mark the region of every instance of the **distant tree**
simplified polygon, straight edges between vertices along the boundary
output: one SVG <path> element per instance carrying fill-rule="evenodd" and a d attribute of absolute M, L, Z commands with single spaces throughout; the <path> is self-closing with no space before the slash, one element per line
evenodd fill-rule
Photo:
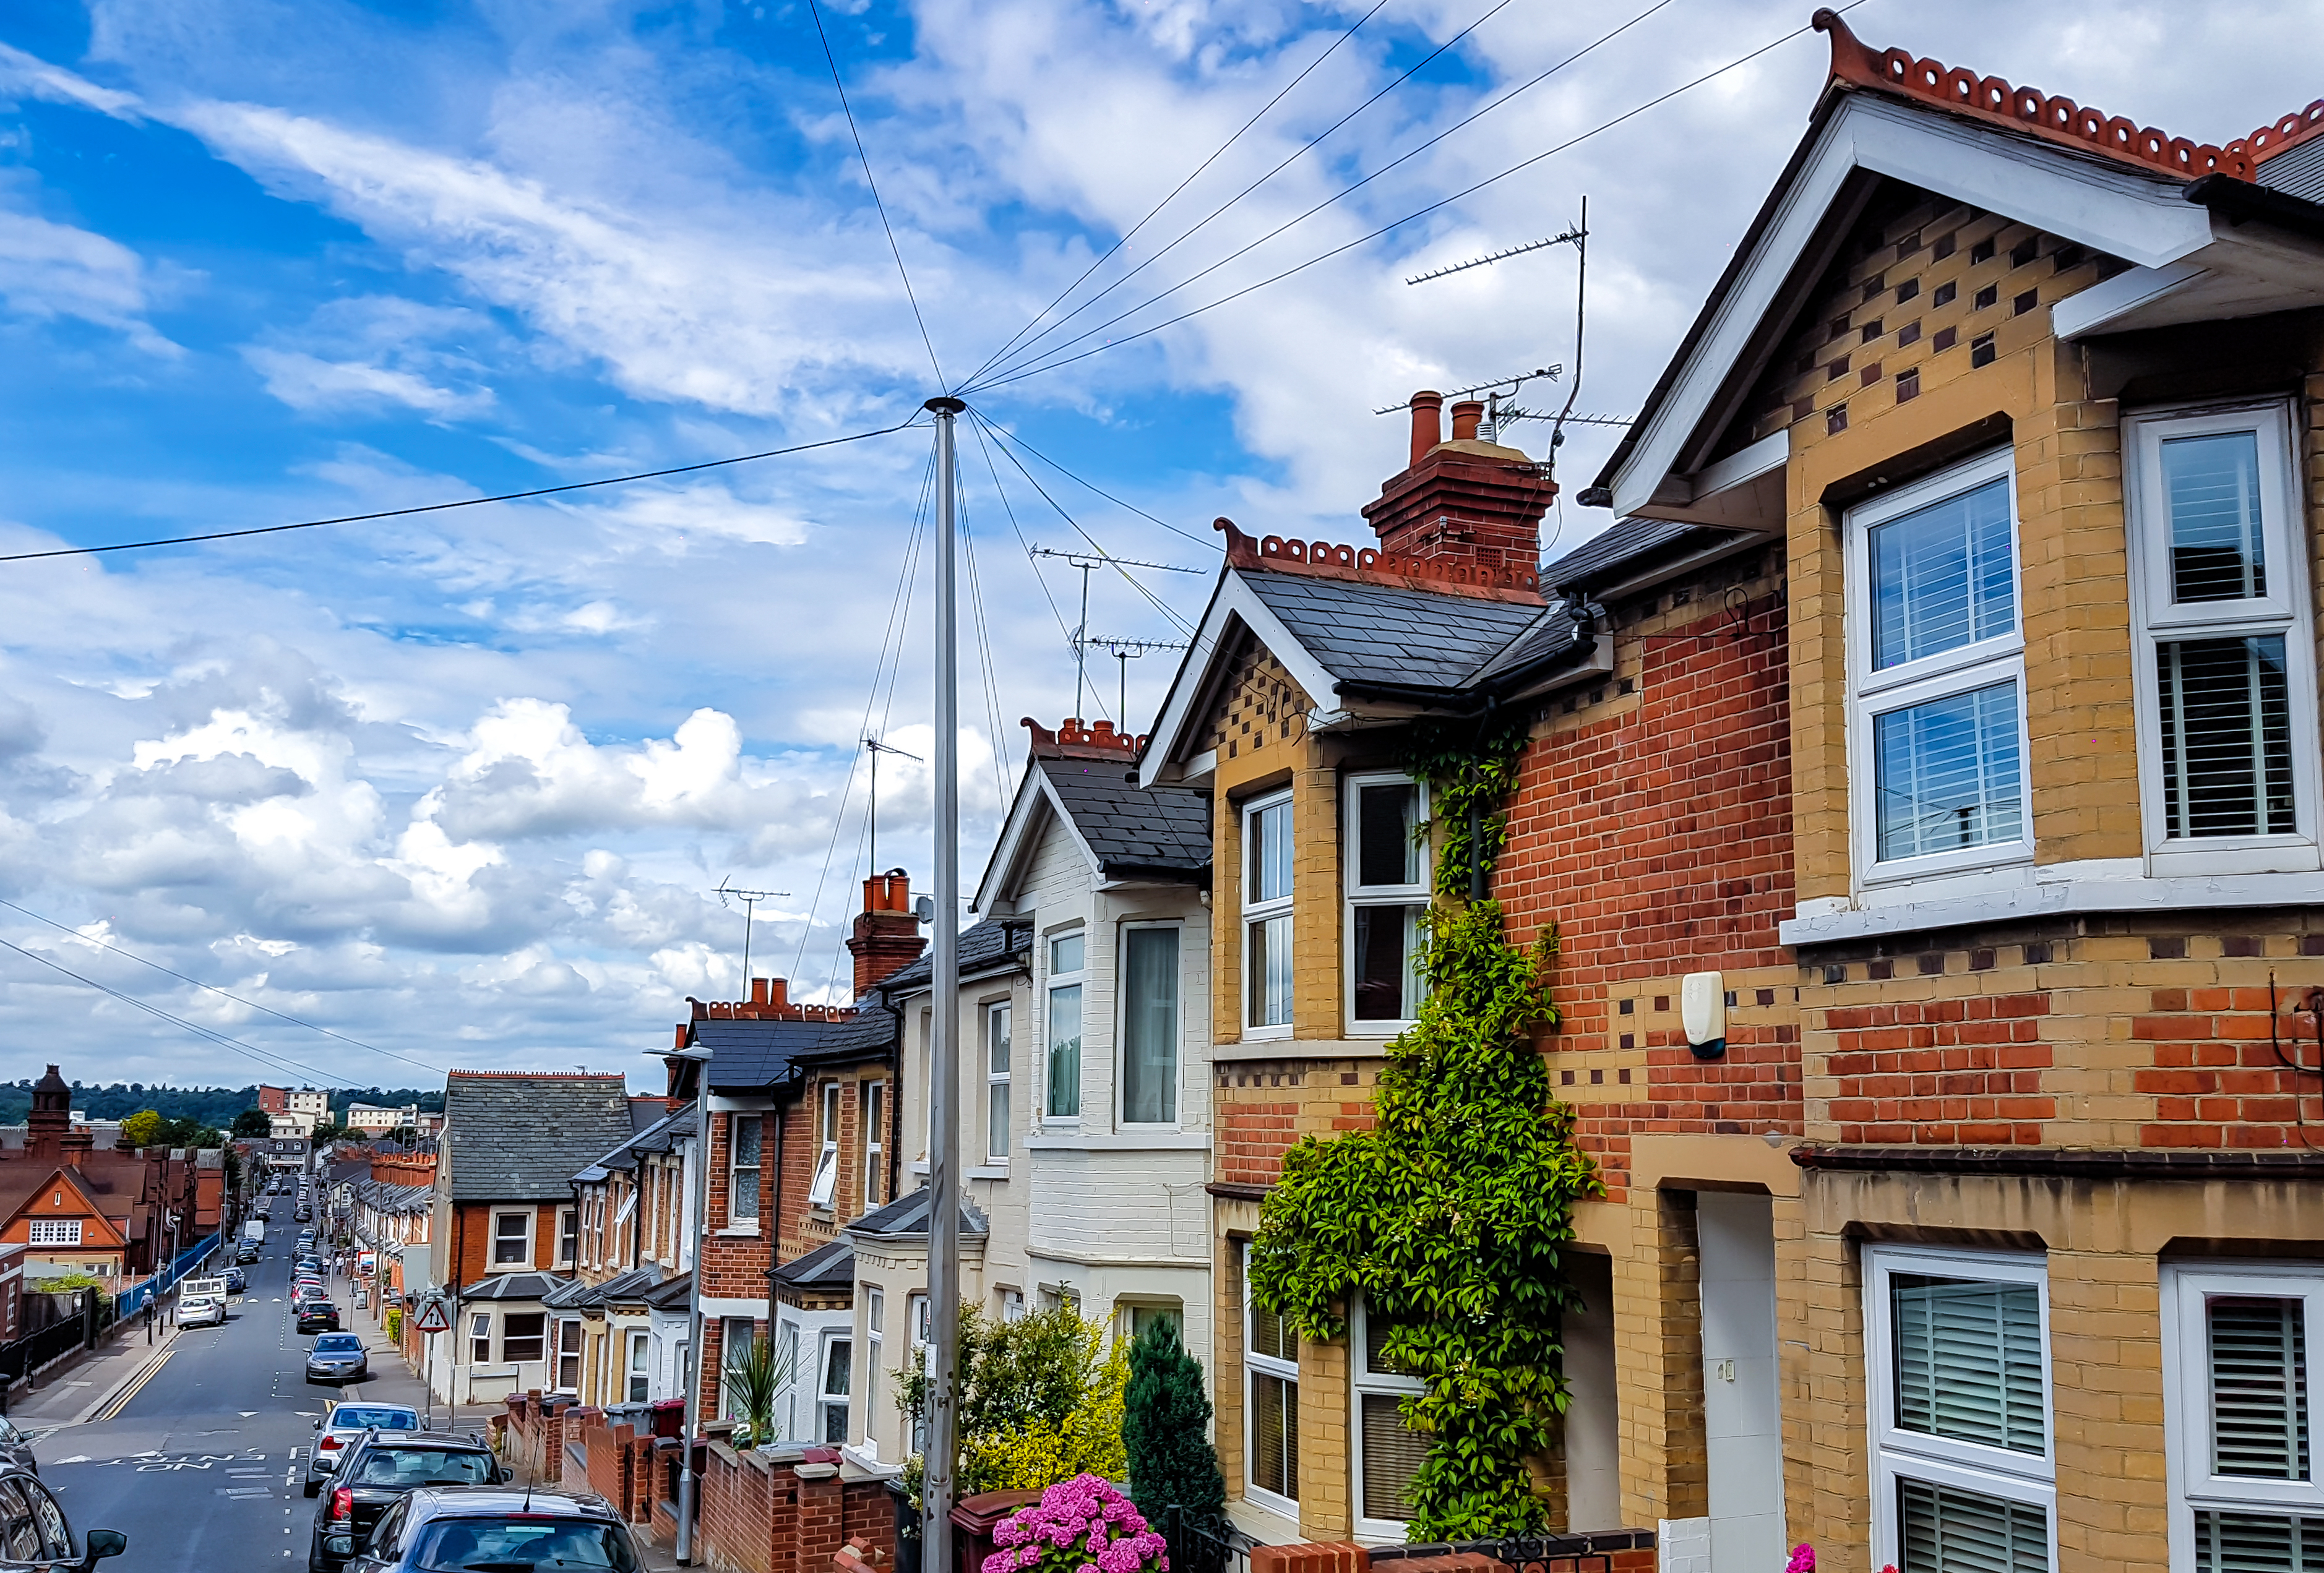
<path fill-rule="evenodd" d="M 149 1108 L 131 1114 L 121 1121 L 121 1145 L 126 1147 L 140 1148 L 159 1145 L 162 1141 L 168 1123 L 160 1112 Z"/>
<path fill-rule="evenodd" d="M 1225 1486 L 1208 1432 L 1212 1412 L 1203 1365 L 1184 1348 L 1176 1321 L 1157 1317 L 1131 1346 L 1122 1427 L 1130 1494 L 1140 1513 L 1157 1526 L 1166 1525 L 1166 1510 L 1176 1504 L 1202 1522 L 1223 1516 Z"/>
<path fill-rule="evenodd" d="M 271 1134 L 272 1127 L 271 1117 L 262 1108 L 254 1107 L 244 1110 L 233 1118 L 232 1133 L 235 1137 L 264 1137 Z"/>

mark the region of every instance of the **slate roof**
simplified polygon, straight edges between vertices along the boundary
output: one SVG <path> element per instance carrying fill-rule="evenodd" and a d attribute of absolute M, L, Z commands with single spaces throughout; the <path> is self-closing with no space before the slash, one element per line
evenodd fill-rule
<path fill-rule="evenodd" d="M 604 1180 L 611 1172 L 636 1169 L 641 1154 L 671 1151 L 674 1131 L 691 1129 L 695 1106 L 690 1100 L 675 1111 L 665 1114 L 628 1140 L 622 1142 L 571 1176 L 573 1183 L 594 1183 Z"/>
<path fill-rule="evenodd" d="M 1167 871 L 1199 872 L 1211 862 L 1209 800 L 1194 791 L 1164 787 L 1144 789 L 1130 783 L 1125 764 L 1068 758 L 1038 761 L 1063 807 L 1096 857 L 1104 874 Z"/>
<path fill-rule="evenodd" d="M 1621 568 L 1703 528 L 1692 523 L 1633 516 L 1621 520 L 1541 570 L 1540 580 L 1545 591 L 1585 586 L 1612 570 Z"/>
<path fill-rule="evenodd" d="M 1029 958 L 1031 951 L 1030 924 L 1025 920 L 987 919 L 961 933 L 958 943 L 958 969 L 962 977 L 1009 964 L 1014 959 Z M 881 982 L 880 990 L 892 999 L 929 987 L 932 977 L 933 957 L 926 954 Z"/>
<path fill-rule="evenodd" d="M 690 1307 L 693 1276 L 689 1271 L 671 1278 L 639 1294 L 638 1298 L 651 1309 L 667 1311 L 686 1310 Z"/>
<path fill-rule="evenodd" d="M 775 1269 L 775 1277 L 799 1288 L 851 1289 L 854 1281 L 853 1248 L 851 1242 L 844 1238 L 825 1244 Z"/>
<path fill-rule="evenodd" d="M 397 1215 L 416 1215 L 428 1212 L 432 1206 L 434 1191 L 431 1186 L 399 1185 L 383 1182 L 366 1180 L 355 1183 L 353 1193 L 355 1200 L 378 1211 Z"/>
<path fill-rule="evenodd" d="M 846 1234 L 898 1238 L 925 1237 L 928 1231 L 931 1198 L 930 1188 L 924 1185 L 847 1224 Z M 989 1222 L 982 1210 L 964 1200 L 961 1204 L 960 1232 L 964 1237 L 983 1237 L 989 1233 Z"/>
<path fill-rule="evenodd" d="M 490 1275 L 459 1291 L 458 1297 L 465 1302 L 484 1301 L 500 1302 L 544 1300 L 562 1284 L 573 1282 L 547 1273 L 530 1271 Z"/>
<path fill-rule="evenodd" d="M 743 1092 L 763 1090 L 788 1078 L 796 1068 L 833 1060 L 872 1057 L 893 1052 L 899 1035 L 899 1016 L 882 1006 L 871 1004 L 851 1016 L 835 1020 L 704 1019 L 690 1023 L 689 1046 L 709 1051 L 703 1081 L 708 1090 Z"/>
<path fill-rule="evenodd" d="M 1511 644 L 1548 621 L 1560 609 L 1303 575 L 1244 569 L 1236 570 L 1260 601 L 1280 619 L 1307 653 L 1339 682 L 1452 688 L 1462 686 Z"/>
<path fill-rule="evenodd" d="M 450 1195 L 453 1201 L 562 1200 L 569 1197 L 575 1155 L 604 1153 L 633 1135 L 624 1079 L 619 1074 L 485 1073 L 454 1072 L 447 1076 L 446 1100 Z"/>

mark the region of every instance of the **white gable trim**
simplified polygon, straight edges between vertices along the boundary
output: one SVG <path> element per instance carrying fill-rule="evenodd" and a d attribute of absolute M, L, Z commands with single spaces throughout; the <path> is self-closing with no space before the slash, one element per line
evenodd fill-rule
<path fill-rule="evenodd" d="M 1247 627 L 1287 669 L 1312 701 L 1321 706 L 1337 698 L 1337 683 L 1253 590 L 1239 570 L 1226 568 L 1185 662 L 1167 695 L 1144 756 L 1151 763 L 1141 771 L 1141 782 L 1150 786 L 1177 780 L 1180 755 L 1197 720 L 1194 712 L 1211 688 L 1218 663 L 1237 621 Z"/>
<path fill-rule="evenodd" d="M 1779 199 L 1777 208 L 1632 451 L 1611 479 L 1616 516 L 1649 511 L 1667 480 L 1685 492 L 1691 478 L 1674 474 L 1684 447 L 1736 366 L 1763 331 L 1782 331 L 1766 319 L 1799 262 L 1818 242 L 1850 175 L 1860 170 L 1885 175 L 2004 214 L 2147 268 L 2164 267 L 2209 244 L 2215 238 L 2210 213 L 2181 199 L 2181 186 L 1935 112 L 1911 107 L 1871 92 L 1848 93 Z"/>
<path fill-rule="evenodd" d="M 1061 801 L 1038 759 L 1030 762 L 1013 808 L 978 888 L 971 910 L 987 915 L 995 902 L 1013 899 L 1020 886 L 1023 873 L 1040 844 L 1040 834 L 1051 823 L 1061 827 L 1084 860 L 1093 881 L 1102 876 L 1100 861 Z"/>

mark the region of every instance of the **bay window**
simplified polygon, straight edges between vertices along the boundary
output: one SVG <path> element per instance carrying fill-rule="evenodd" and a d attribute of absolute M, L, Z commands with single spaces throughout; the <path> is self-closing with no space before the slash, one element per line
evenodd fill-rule
<path fill-rule="evenodd" d="M 2031 858 L 2032 836 L 2025 789 L 2024 675 L 2010 452 L 2005 449 L 1856 506 L 1847 515 L 1850 701 L 1849 740 L 1858 869 L 1868 879 L 1907 877 Z"/>
<path fill-rule="evenodd" d="M 1084 996 L 1087 936 L 1078 928 L 1051 937 L 1048 942 L 1048 981 L 1047 992 L 1047 1118 L 1072 1120 L 1079 1117 L 1084 1023 Z"/>
<path fill-rule="evenodd" d="M 2173 1568 L 2199 1573 L 2301 1573 L 2324 1565 L 2324 1488 L 2319 1486 L 2311 1440 L 2312 1417 L 2324 1399 L 2308 1351 L 2324 1328 L 2324 1272 L 2308 1264 L 2164 1265 L 2163 1305 Z"/>
<path fill-rule="evenodd" d="M 1246 1036 L 1287 1036 L 1291 1033 L 1293 994 L 1293 888 L 1294 885 L 1293 806 L 1290 794 L 1285 793 L 1255 801 L 1243 810 L 1245 863 L 1243 900 Z"/>
<path fill-rule="evenodd" d="M 1416 1018 L 1425 989 L 1425 924 L 1430 891 L 1430 861 L 1423 828 L 1426 818 L 1423 786 L 1409 777 L 1397 776 L 1350 776 L 1343 787 L 1347 839 L 1345 852 L 1350 1030 L 1358 1033 L 1396 1032 Z"/>
<path fill-rule="evenodd" d="M 1120 986 L 1121 996 L 1120 1118 L 1124 1124 L 1163 1125 L 1176 1123 L 1179 1053 L 1179 930 L 1174 925 L 1136 925 L 1122 929 Z"/>
<path fill-rule="evenodd" d="M 2045 1265 L 2041 1257 L 1896 1246 L 1867 1250 L 1864 1289 L 1868 1383 L 1872 1403 L 1874 1562 L 1916 1573 L 2043 1573 L 2054 1565 L 2054 1462 L 2050 1400 Z"/>
<path fill-rule="evenodd" d="M 1280 1317 L 1259 1309 L 1250 1297 L 1249 1246 L 1243 1247 L 1245 1411 L 1246 1414 L 1247 1495 L 1278 1511 L 1296 1516 L 1298 1490 L 1298 1379 L 1296 1336 Z"/>
<path fill-rule="evenodd" d="M 2268 404 L 2135 417 L 2124 421 L 2140 699 L 2140 768 L 2149 850 L 2157 860 L 2200 874 L 2317 868 L 2314 666 L 2290 420 L 2283 404 Z"/>
<path fill-rule="evenodd" d="M 502 1357 L 504 1364 L 514 1365 L 545 1360 L 547 1315 L 543 1312 L 509 1312 L 503 1316 L 502 1329 Z"/>

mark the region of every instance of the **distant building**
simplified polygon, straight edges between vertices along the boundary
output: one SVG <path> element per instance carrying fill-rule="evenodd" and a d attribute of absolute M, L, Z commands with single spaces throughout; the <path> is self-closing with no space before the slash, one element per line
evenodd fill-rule
<path fill-rule="evenodd" d="M 342 1123 L 350 1129 L 375 1136 L 390 1134 L 399 1129 L 419 1129 L 420 1111 L 416 1104 L 395 1107 L 375 1106 L 361 1103 L 350 1103 Z"/>

